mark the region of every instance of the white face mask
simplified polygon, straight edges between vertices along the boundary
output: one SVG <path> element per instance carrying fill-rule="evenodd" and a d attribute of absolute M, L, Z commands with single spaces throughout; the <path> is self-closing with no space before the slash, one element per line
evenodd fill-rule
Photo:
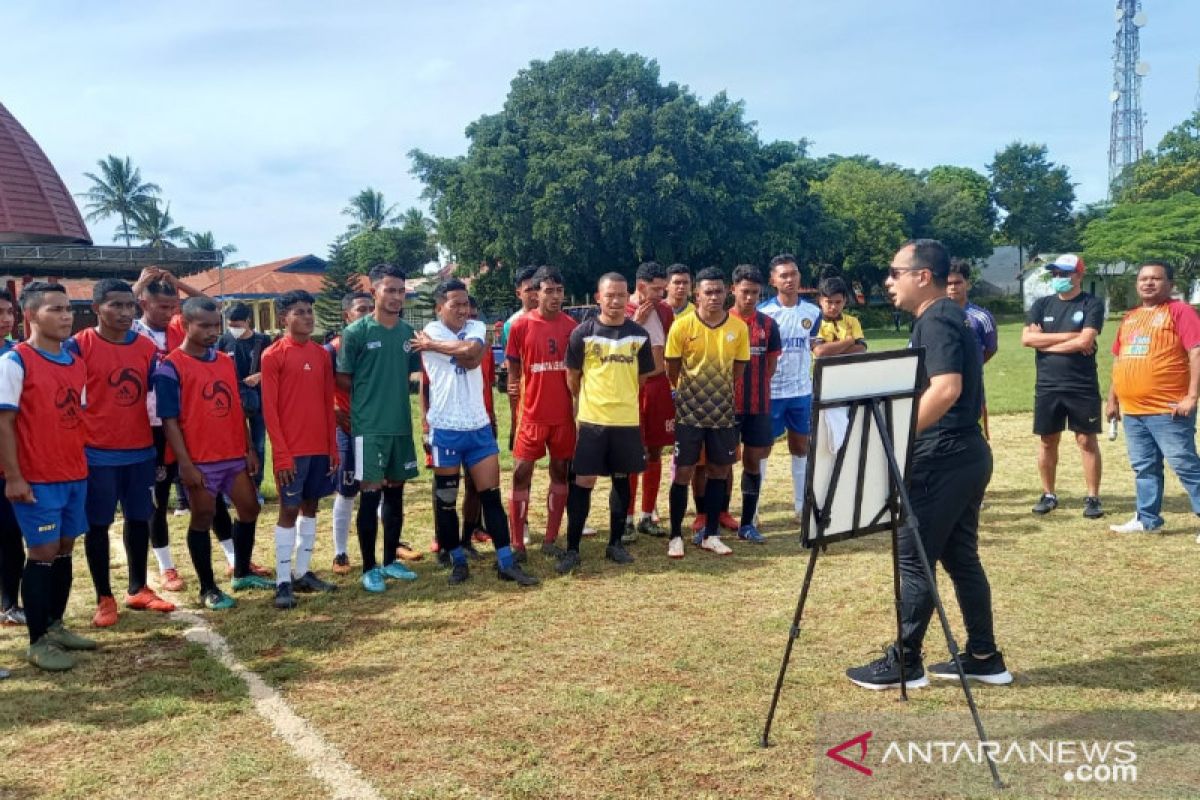
<path fill-rule="evenodd" d="M 237 339 L 243 339 L 248 337 L 251 333 L 249 327 L 236 327 L 232 325 L 228 327 L 229 332 Z"/>

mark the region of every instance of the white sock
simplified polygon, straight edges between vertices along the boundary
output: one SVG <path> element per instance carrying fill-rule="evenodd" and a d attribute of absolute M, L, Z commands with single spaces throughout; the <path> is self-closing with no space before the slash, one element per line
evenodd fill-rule
<path fill-rule="evenodd" d="M 759 461 L 760 487 L 760 496 L 761 494 L 761 487 L 767 486 L 767 474 L 769 463 L 769 458 L 764 458 Z M 756 509 L 755 517 L 752 523 L 756 528 L 759 527 L 760 519 L 760 509 Z"/>
<path fill-rule="evenodd" d="M 296 577 L 301 577 L 309 571 L 316 537 L 316 517 L 299 516 L 297 528 L 298 546 L 295 561 L 295 569 Z"/>
<path fill-rule="evenodd" d="M 169 569 L 174 569 L 175 567 L 169 546 L 168 547 L 152 548 L 159 566 L 160 573 Z"/>
<path fill-rule="evenodd" d="M 224 540 L 219 540 L 219 543 L 226 556 L 229 566 L 233 568 L 235 561 L 235 556 L 232 538 Z"/>
<path fill-rule="evenodd" d="M 276 559 L 276 580 L 277 586 L 292 580 L 292 555 L 296 543 L 297 531 L 296 527 L 286 528 L 276 526 L 274 531 Z"/>
<path fill-rule="evenodd" d="M 354 503 L 353 498 L 346 497 L 340 494 L 335 494 L 332 512 L 333 543 L 335 555 L 346 554 L 348 545 L 350 527 Z"/>
<path fill-rule="evenodd" d="M 795 456 L 793 455 L 791 459 L 791 467 L 794 490 L 794 503 L 797 515 L 802 514 L 806 486 L 807 456 Z"/>

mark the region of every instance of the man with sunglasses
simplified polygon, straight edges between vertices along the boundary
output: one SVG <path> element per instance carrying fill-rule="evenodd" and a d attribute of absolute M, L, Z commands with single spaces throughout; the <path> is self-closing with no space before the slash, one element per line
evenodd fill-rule
<path fill-rule="evenodd" d="M 1038 464 L 1043 493 L 1031 511 L 1042 516 L 1057 508 L 1056 477 L 1060 437 L 1065 427 L 1070 427 L 1081 453 L 1086 490 L 1083 517 L 1098 518 L 1104 515 L 1098 494 L 1101 477 L 1101 456 L 1097 439 L 1103 424 L 1096 360 L 1096 341 L 1103 326 L 1105 312 L 1104 301 L 1080 289 L 1085 264 L 1077 254 L 1062 254 L 1046 266 L 1054 294 L 1037 299 L 1030 309 L 1022 335 L 1022 345 L 1036 349 L 1036 375 L 1033 432 L 1040 437 Z"/>
<path fill-rule="evenodd" d="M 918 402 L 915 440 L 909 463 L 909 493 L 920 542 L 931 566 L 940 562 L 951 578 L 967 631 L 966 648 L 957 657 L 967 678 L 990 684 L 1007 684 L 1013 680 L 994 641 L 990 586 L 978 555 L 978 511 L 992 472 L 992 455 L 979 426 L 982 392 L 981 353 L 963 312 L 945 293 L 951 263 L 946 249 L 936 240 L 921 239 L 907 243 L 895 256 L 885 286 L 895 306 L 916 317 L 909 347 L 925 349 L 922 390 Z M 898 557 L 902 579 L 900 604 L 902 653 L 893 643 L 878 660 L 846 671 L 854 684 L 874 690 L 900 687 L 900 658 L 904 659 L 904 680 L 908 689 L 928 685 L 920 649 L 933 612 L 933 587 L 922 565 L 913 529 L 906 525 L 900 532 Z M 958 679 L 954 662 L 932 665 L 928 671 L 936 678 Z"/>

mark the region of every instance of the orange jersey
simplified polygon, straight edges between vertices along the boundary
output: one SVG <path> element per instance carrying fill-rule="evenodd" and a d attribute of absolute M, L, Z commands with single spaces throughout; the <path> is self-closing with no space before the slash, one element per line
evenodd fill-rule
<path fill-rule="evenodd" d="M 1169 414 L 1176 403 L 1188 393 L 1189 369 L 1188 351 L 1200 344 L 1200 318 L 1189 305 L 1181 301 L 1172 300 L 1154 307 L 1139 307 L 1128 312 L 1120 325 L 1112 350 L 1115 359 L 1113 367 L 1113 383 L 1122 412 L 1136 415 Z"/>

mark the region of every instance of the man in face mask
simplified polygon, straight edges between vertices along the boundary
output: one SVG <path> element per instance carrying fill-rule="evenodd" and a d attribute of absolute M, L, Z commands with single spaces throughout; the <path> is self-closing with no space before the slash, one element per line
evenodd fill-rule
<path fill-rule="evenodd" d="M 1032 512 L 1042 515 L 1053 511 L 1059 505 L 1055 485 L 1059 443 L 1062 432 L 1068 425 L 1081 452 L 1086 492 L 1082 514 L 1089 519 L 1103 516 L 1099 495 L 1102 462 L 1096 436 L 1102 429 L 1101 403 L 1096 364 L 1096 341 L 1103 326 L 1105 308 L 1102 300 L 1080 289 L 1085 268 L 1083 260 L 1075 254 L 1063 254 L 1046 266 L 1054 293 L 1036 300 L 1028 313 L 1021 344 L 1036 350 L 1036 376 L 1033 432 L 1041 439 L 1038 462 L 1043 491 Z"/>
<path fill-rule="evenodd" d="M 234 360 L 240 385 L 239 391 L 244 411 L 249 421 L 252 443 L 262 465 L 264 456 L 266 427 L 263 420 L 260 387 L 261 353 L 271 344 L 271 338 L 255 331 L 252 310 L 248 305 L 238 302 L 230 305 L 226 311 L 226 330 L 217 342 L 217 349 L 230 355 Z M 261 487 L 263 474 L 261 468 L 254 478 L 256 486 Z"/>

